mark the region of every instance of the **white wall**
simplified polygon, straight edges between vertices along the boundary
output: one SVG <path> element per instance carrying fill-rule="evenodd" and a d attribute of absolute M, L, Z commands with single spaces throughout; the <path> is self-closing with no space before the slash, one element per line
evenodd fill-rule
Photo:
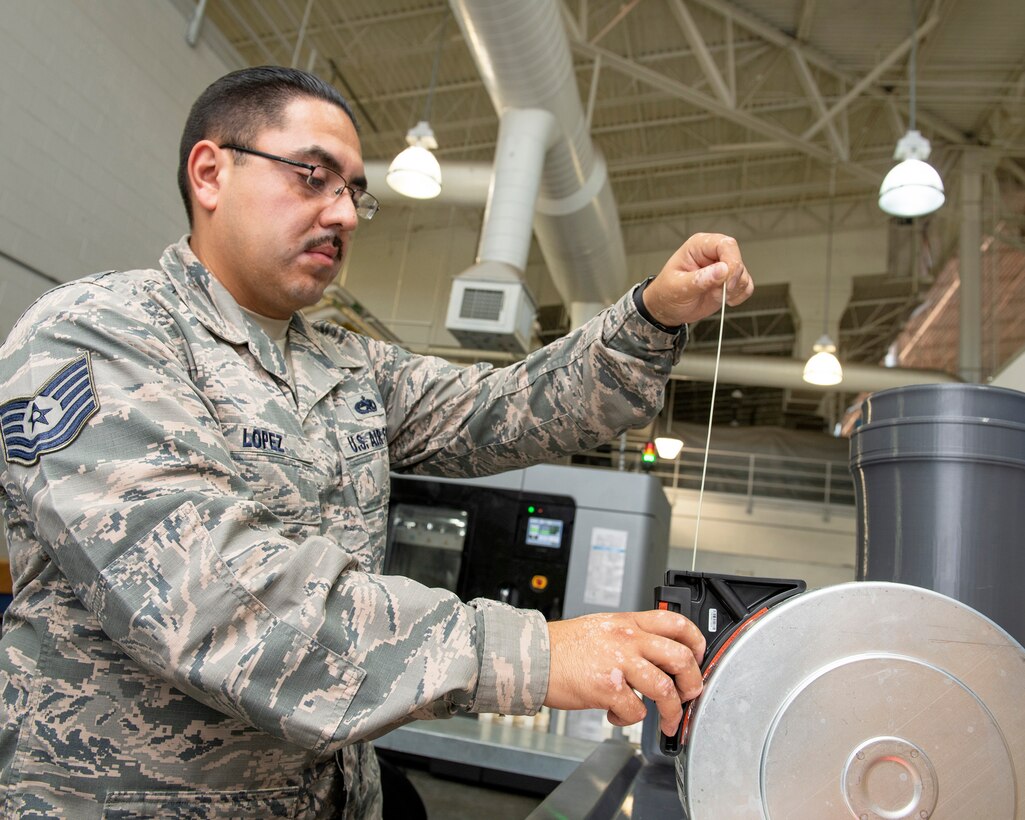
<path fill-rule="evenodd" d="M 444 327 L 452 277 L 473 263 L 478 245 L 480 212 L 475 209 L 446 207 L 423 225 L 424 206 L 387 207 L 370 223 L 361 225 L 355 237 L 348 261 L 342 273 L 341 284 L 406 343 L 420 349 L 425 346 L 457 347 L 458 343 Z"/>
<path fill-rule="evenodd" d="M 66 281 L 103 269 L 154 266 L 162 250 L 186 231 L 186 222 L 175 181 L 178 141 L 189 106 L 207 84 L 239 63 L 214 29 L 208 29 L 194 50 L 183 40 L 187 21 L 178 5 L 170 0 L 6 0 L 0 30 L 0 314 L 0 338 L 5 337 L 19 313 L 53 282 Z"/>
<path fill-rule="evenodd" d="M 831 506 L 826 517 L 823 505 L 772 499 L 756 498 L 751 512 L 747 512 L 747 499 L 742 496 L 706 492 L 701 507 L 696 570 L 731 574 L 804 579 L 811 589 L 855 580 L 856 531 L 854 507 Z M 672 505 L 669 568 L 690 570 L 693 561 L 694 537 L 698 508 L 698 493 L 691 490 L 674 490 L 667 488 L 666 493 Z"/>

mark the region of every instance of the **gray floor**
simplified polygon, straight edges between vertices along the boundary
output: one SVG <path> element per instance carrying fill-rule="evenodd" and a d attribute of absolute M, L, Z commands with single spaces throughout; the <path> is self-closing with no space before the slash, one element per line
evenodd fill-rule
<path fill-rule="evenodd" d="M 483 818 L 490 820 L 522 820 L 539 805 L 543 797 L 513 793 L 490 787 L 463 783 L 433 775 L 425 771 L 416 769 L 403 769 L 416 788 L 426 807 L 429 820 L 479 820 Z"/>

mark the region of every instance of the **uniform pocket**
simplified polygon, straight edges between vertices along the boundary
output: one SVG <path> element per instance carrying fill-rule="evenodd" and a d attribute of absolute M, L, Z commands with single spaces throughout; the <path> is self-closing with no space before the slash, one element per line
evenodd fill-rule
<path fill-rule="evenodd" d="M 251 491 L 255 501 L 265 506 L 286 525 L 319 526 L 321 522 L 318 473 L 311 462 L 285 455 L 263 451 L 233 450 L 231 456 L 237 467 L 240 475 Z"/>
<path fill-rule="evenodd" d="M 106 820 L 168 820 L 216 820 L 220 818 L 255 818 L 293 817 L 297 809 L 298 788 L 215 792 L 189 790 L 159 791 L 115 791 L 108 794 L 104 803 L 102 817 Z"/>
<path fill-rule="evenodd" d="M 377 452 L 365 457 L 348 461 L 347 466 L 349 470 L 354 491 L 358 500 L 360 508 L 364 514 L 377 510 L 388 503 L 390 492 L 389 462 L 385 453 Z"/>

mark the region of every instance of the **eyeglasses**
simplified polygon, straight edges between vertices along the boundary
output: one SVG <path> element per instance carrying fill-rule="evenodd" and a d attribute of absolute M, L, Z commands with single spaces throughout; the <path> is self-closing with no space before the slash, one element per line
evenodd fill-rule
<path fill-rule="evenodd" d="M 306 170 L 310 174 L 304 178 L 307 185 L 316 193 L 335 199 L 345 191 L 349 191 L 358 217 L 370 221 L 379 210 L 379 201 L 365 190 L 352 187 L 340 174 L 323 166 L 307 163 L 233 144 L 223 144 L 218 147 L 262 157 Z"/>

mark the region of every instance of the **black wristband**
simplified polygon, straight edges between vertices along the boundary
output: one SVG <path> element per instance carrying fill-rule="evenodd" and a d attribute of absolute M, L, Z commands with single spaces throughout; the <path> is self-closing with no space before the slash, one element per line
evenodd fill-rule
<path fill-rule="evenodd" d="M 643 298 L 643 293 L 650 283 L 654 280 L 655 276 L 649 276 L 646 280 L 634 289 L 633 294 L 633 300 L 641 316 L 649 323 L 661 331 L 671 334 L 678 334 L 686 327 L 686 323 L 676 326 L 667 326 L 657 321 L 651 314 L 644 303 Z"/>

